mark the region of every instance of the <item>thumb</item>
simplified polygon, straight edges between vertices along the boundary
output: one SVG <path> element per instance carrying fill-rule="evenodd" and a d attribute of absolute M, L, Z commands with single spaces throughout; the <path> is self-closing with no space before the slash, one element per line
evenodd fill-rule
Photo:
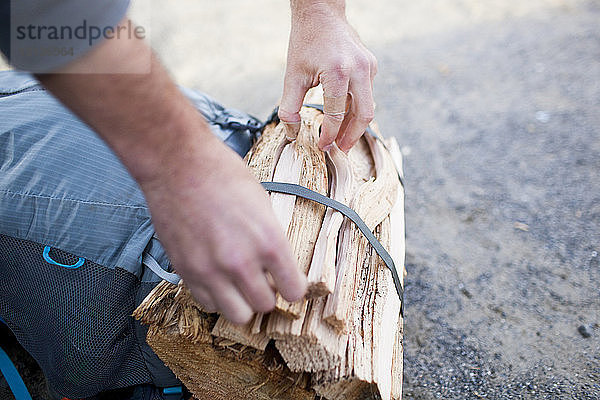
<path fill-rule="evenodd" d="M 295 139 L 300 128 L 301 118 L 299 112 L 302 106 L 304 98 L 309 88 L 303 81 L 294 76 L 286 74 L 281 102 L 278 113 L 278 117 L 286 125 L 286 136 L 290 139 Z"/>

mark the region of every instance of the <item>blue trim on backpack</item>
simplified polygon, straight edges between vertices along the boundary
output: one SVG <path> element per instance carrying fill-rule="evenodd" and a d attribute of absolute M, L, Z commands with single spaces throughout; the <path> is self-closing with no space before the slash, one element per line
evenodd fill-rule
<path fill-rule="evenodd" d="M 167 400 L 179 400 L 183 398 L 183 387 L 180 385 L 176 386 L 174 386 L 162 388 L 162 393 L 163 397 Z"/>
<path fill-rule="evenodd" d="M 17 370 L 11 360 L 0 346 L 0 371 L 4 377 L 10 388 L 16 400 L 33 400 L 27 388 Z"/>
<path fill-rule="evenodd" d="M 44 260 L 50 264 L 56 265 L 62 267 L 70 269 L 76 269 L 80 267 L 85 263 L 85 259 L 80 257 L 77 262 L 77 263 L 70 265 L 62 264 L 55 261 L 50 257 L 49 253 L 51 249 L 51 247 L 49 246 L 45 246 L 43 252 L 43 256 Z"/>

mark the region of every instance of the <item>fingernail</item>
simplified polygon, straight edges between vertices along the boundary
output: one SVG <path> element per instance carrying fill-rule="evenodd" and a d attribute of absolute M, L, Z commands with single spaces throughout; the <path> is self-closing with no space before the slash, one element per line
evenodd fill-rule
<path fill-rule="evenodd" d="M 327 152 L 331 150 L 332 148 L 332 144 L 331 144 L 324 146 L 322 150 L 322 151 Z"/>
<path fill-rule="evenodd" d="M 302 122 L 284 122 L 282 121 L 284 125 L 285 129 L 285 134 L 287 139 L 292 140 L 296 139 L 297 136 L 300 129 L 301 123 Z"/>

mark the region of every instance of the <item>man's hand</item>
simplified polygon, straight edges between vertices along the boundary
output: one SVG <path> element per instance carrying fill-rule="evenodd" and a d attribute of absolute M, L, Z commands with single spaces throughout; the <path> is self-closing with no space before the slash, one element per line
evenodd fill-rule
<path fill-rule="evenodd" d="M 197 141 L 196 145 L 175 154 L 164 164 L 164 169 L 155 179 L 141 183 L 153 216 L 153 223 L 176 269 L 195 298 L 210 311 L 220 311 L 232 322 L 240 323 L 247 322 L 253 311 L 270 312 L 275 304 L 275 296 L 266 274 L 270 275 L 282 295 L 290 301 L 299 300 L 303 295 L 306 287 L 305 278 L 299 271 L 293 258 L 288 242 L 274 216 L 267 194 L 251 175 L 238 155 L 226 148 L 218 139 Z"/>
<path fill-rule="evenodd" d="M 150 50 L 140 39 L 123 37 L 106 41 L 58 74 L 39 75 L 41 82 L 94 129 L 113 149 L 140 185 L 146 198 L 158 236 L 175 267 L 196 299 L 209 309 L 219 311 L 234 323 L 243 323 L 251 319 L 252 311 L 269 312 L 274 306 L 276 289 L 289 301 L 299 300 L 306 290 L 306 279 L 298 269 L 285 236 L 274 215 L 266 193 L 250 173 L 241 159 L 214 136 L 201 116 L 175 86 L 157 60 L 149 54 Z M 142 70 L 146 62 L 152 62 L 147 74 L 75 74 L 64 72 L 106 70 L 110 67 L 125 71 Z"/>
<path fill-rule="evenodd" d="M 305 95 L 308 89 L 321 84 L 324 90 L 325 102 L 325 113 L 319 145 L 323 150 L 328 150 L 335 140 L 341 150 L 347 151 L 354 145 L 364 132 L 374 115 L 373 89 L 372 85 L 377 69 L 377 63 L 375 57 L 361 42 L 357 34 L 346 20 L 344 0 L 292 0 L 292 22 L 283 94 L 279 112 L 280 119 L 287 124 L 292 137 L 299 127 L 300 117 L 299 112 Z"/>

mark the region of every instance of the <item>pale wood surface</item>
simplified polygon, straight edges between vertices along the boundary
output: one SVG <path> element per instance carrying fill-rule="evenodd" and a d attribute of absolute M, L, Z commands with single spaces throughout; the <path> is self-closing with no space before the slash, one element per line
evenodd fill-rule
<path fill-rule="evenodd" d="M 244 325 L 237 325 L 232 323 L 223 317 L 220 316 L 211 332 L 213 336 L 225 339 L 231 342 L 240 344 L 264 351 L 270 339 L 265 333 L 255 329 L 253 331 L 254 321 Z"/>
<path fill-rule="evenodd" d="M 299 184 L 323 195 L 328 195 L 328 176 L 324 153 L 318 149 L 319 128 L 322 115 L 317 109 L 303 108 L 301 112 L 302 126 L 295 142 L 295 149 L 298 157 L 302 162 L 302 172 L 300 176 Z M 310 267 L 316 241 L 326 210 L 324 206 L 307 199 L 297 198 L 291 222 L 288 227 L 287 235 L 300 270 L 306 275 Z M 287 302 L 278 294 L 276 306 L 277 311 L 295 318 L 299 318 L 302 310 L 306 308 L 305 300 L 294 303 Z"/>
<path fill-rule="evenodd" d="M 325 214 L 322 226 L 318 236 L 310 268 L 307 277 L 309 285 L 307 297 L 311 298 L 321 297 L 332 293 L 335 287 L 337 246 L 339 232 L 344 219 L 343 214 L 329 207 Z M 352 183 L 352 172 L 348 156 L 335 145 L 326 156 L 330 173 L 330 188 L 329 197 L 347 205 Z"/>
<path fill-rule="evenodd" d="M 276 164 L 287 142 L 284 129 L 282 125 L 269 124 L 264 130 L 260 138 L 246 156 L 245 159 L 250 169 L 259 182 L 268 181 L 272 181 L 272 179 Z"/>
<path fill-rule="evenodd" d="M 396 200 L 396 196 L 399 184 L 395 167 L 390 155 L 380 142 L 369 135 L 363 135 L 373 156 L 376 173 L 376 177 L 370 179 L 359 187 L 352 199 L 350 205 L 361 217 L 368 227 L 372 230 L 388 216 Z M 334 291 L 328 298 L 324 312 L 324 318 L 341 333 L 348 330 L 348 321 L 353 299 L 356 293 L 357 279 L 357 266 L 361 265 L 361 261 L 369 243 L 355 225 L 347 221 L 342 232 L 340 248 L 347 250 L 339 253 L 338 260 L 336 286 Z"/>
<path fill-rule="evenodd" d="M 298 151 L 295 142 L 286 145 L 283 150 L 275 168 L 273 175 L 273 181 L 299 184 L 303 168 L 303 163 Z M 277 193 L 270 193 L 270 199 L 274 213 L 284 232 L 288 231 L 293 215 L 296 202 L 296 198 L 287 194 Z"/>

